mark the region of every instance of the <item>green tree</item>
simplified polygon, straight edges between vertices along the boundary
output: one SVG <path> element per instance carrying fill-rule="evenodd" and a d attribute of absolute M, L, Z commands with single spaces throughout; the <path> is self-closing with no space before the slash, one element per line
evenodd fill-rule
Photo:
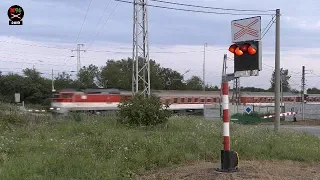
<path fill-rule="evenodd" d="M 200 77 L 196 76 L 192 76 L 191 78 L 186 81 L 186 89 L 189 90 L 199 90 L 203 89 L 203 82 Z"/>
<path fill-rule="evenodd" d="M 289 74 L 288 70 L 285 70 L 281 69 L 280 73 L 280 77 L 282 81 L 282 84 L 283 92 L 289 92 L 291 89 L 289 81 L 291 77 Z M 271 87 L 270 86 L 269 91 L 274 91 L 275 87 L 275 69 L 272 74 L 271 81 L 270 79 Z"/>
<path fill-rule="evenodd" d="M 123 59 L 118 61 L 112 60 L 108 60 L 105 66 L 102 67 L 100 72 L 99 85 L 105 88 L 113 88 L 130 90 L 132 86 L 132 59 L 126 59 L 128 60 Z"/>
<path fill-rule="evenodd" d="M 206 85 L 205 90 L 208 91 L 219 91 L 220 90 L 218 86 L 216 85 L 214 86 L 210 85 Z"/>
<path fill-rule="evenodd" d="M 23 76 L 16 74 L 11 73 L 7 75 L 2 75 L 0 79 L 0 92 L 2 96 L 2 100 L 8 102 L 13 102 L 14 100 L 14 93 L 20 93 L 21 97 L 21 101 L 22 100 L 28 103 L 42 103 L 44 99 L 48 98 L 50 96 L 51 86 L 51 81 L 48 79 L 42 77 L 40 72 L 39 72 L 35 69 L 30 69 L 28 68 L 23 70 Z"/>
<path fill-rule="evenodd" d="M 262 88 L 250 87 L 241 87 L 240 89 L 241 91 L 256 92 L 266 92 L 267 90 Z"/>
<path fill-rule="evenodd" d="M 100 77 L 99 78 L 100 71 L 98 67 L 92 64 L 91 63 L 88 67 L 84 66 L 80 69 L 77 75 L 78 79 L 79 80 L 77 80 L 81 87 L 79 88 L 95 88 L 99 87 L 96 85 L 99 83 L 97 83 Z"/>
<path fill-rule="evenodd" d="M 320 94 L 320 89 L 318 89 L 315 87 L 311 88 L 308 88 L 307 91 L 308 94 Z"/>
<path fill-rule="evenodd" d="M 25 79 L 24 77 L 17 74 L 10 73 L 6 75 L 2 75 L 0 79 L 0 93 L 2 97 L 1 96 L 1 101 L 8 102 L 13 102 L 14 100 L 14 93 L 21 93 L 21 98 L 23 98 L 24 94 L 23 88 L 24 90 L 25 88 L 23 87 L 27 84 L 25 84 Z"/>
<path fill-rule="evenodd" d="M 60 72 L 56 78 L 55 77 L 54 84 L 54 88 L 57 90 L 59 90 L 67 88 L 76 88 L 75 82 L 71 79 L 71 74 L 67 74 L 66 72 L 62 72 L 60 75 Z"/>
<path fill-rule="evenodd" d="M 186 89 L 186 86 L 184 82 L 183 81 L 183 77 L 179 72 L 175 71 L 170 68 L 161 68 L 159 75 L 163 78 L 162 79 L 161 85 L 162 89 L 177 90 L 182 90 Z M 164 87 L 163 89 L 163 85 L 164 83 Z"/>
<path fill-rule="evenodd" d="M 129 59 L 124 59 L 116 61 L 117 60 L 108 60 L 105 66 L 102 67 L 101 70 L 99 82 L 99 85 L 103 87 L 123 89 L 130 90 L 132 87 L 132 59 L 128 58 Z M 153 60 L 150 60 L 150 70 L 151 88 L 155 90 L 166 89 L 184 89 L 185 86 L 183 82 L 183 78 L 181 74 L 169 68 L 163 68 Z M 145 60 L 139 59 L 139 67 L 143 67 L 142 66 Z M 142 86 L 141 80 L 139 86 Z"/>
<path fill-rule="evenodd" d="M 21 90 L 22 91 L 24 96 L 24 100 L 27 102 L 34 103 L 42 103 L 44 99 L 50 97 L 51 91 L 51 81 L 41 76 L 41 73 L 35 69 L 31 69 L 27 68 L 23 70 L 24 77 L 24 81 L 20 86 L 22 87 Z"/>

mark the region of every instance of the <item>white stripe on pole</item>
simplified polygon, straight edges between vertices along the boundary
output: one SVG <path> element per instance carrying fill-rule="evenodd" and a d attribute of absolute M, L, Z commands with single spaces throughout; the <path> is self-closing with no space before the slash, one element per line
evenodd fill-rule
<path fill-rule="evenodd" d="M 223 110 L 228 109 L 229 109 L 229 99 L 228 95 L 223 95 L 222 98 L 223 105 L 222 103 L 223 106 Z"/>
<path fill-rule="evenodd" d="M 229 122 L 224 122 L 223 129 L 223 136 L 230 136 L 229 127 Z"/>

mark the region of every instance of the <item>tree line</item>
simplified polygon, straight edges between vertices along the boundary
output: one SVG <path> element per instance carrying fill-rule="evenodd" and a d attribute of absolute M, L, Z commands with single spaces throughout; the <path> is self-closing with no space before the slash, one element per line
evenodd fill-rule
<path fill-rule="evenodd" d="M 125 90 L 131 90 L 132 84 L 132 59 L 128 58 L 128 59 L 115 60 L 111 59 L 107 61 L 105 65 L 101 67 L 91 64 L 88 66 L 84 66 L 80 69 L 75 78 L 72 78 L 72 75 L 66 72 L 63 72 L 54 77 L 54 87 L 56 90 L 67 89 L 69 88 L 79 90 L 89 88 L 113 88 Z M 22 75 L 15 73 L 11 73 L 4 75 L 0 72 L 0 101 L 5 102 L 14 102 L 14 93 L 21 93 L 21 99 L 28 103 L 46 103 L 50 102 L 48 98 L 52 97 L 52 80 L 42 76 L 42 74 L 36 69 L 27 68 L 22 70 Z M 193 76 L 189 79 L 185 80 L 182 74 L 170 68 L 161 67 L 160 65 L 153 60 L 150 60 L 150 67 L 151 89 L 154 90 L 203 90 L 203 82 L 201 78 L 197 76 Z M 241 87 L 241 91 L 264 92 L 270 92 L 274 91 L 274 74 L 273 72 L 270 83 L 271 83 L 269 90 L 255 87 Z M 290 77 L 286 71 L 283 86 L 283 92 L 292 91 L 289 84 Z M 218 91 L 220 86 L 206 85 L 205 89 L 208 91 Z M 313 88 L 311 92 L 319 93 L 320 90 Z M 142 60 L 140 65 L 142 67 Z"/>
<path fill-rule="evenodd" d="M 132 84 L 132 59 L 128 58 L 129 59 L 114 60 L 112 59 L 107 61 L 105 65 L 101 67 L 91 64 L 87 66 L 83 66 L 73 79 L 71 73 L 63 72 L 54 77 L 54 88 L 58 91 L 64 89 L 72 89 L 79 90 L 89 88 L 113 88 L 125 90 L 131 90 Z M 49 99 L 52 95 L 52 79 L 41 76 L 43 74 L 36 69 L 27 68 L 22 70 L 22 75 L 15 73 L 10 73 L 5 75 L 0 72 L 0 102 L 14 102 L 14 93 L 20 93 L 21 99 L 28 103 L 46 103 L 50 102 Z M 185 80 L 182 74 L 170 68 L 165 68 L 161 66 L 153 60 L 150 60 L 150 66 L 151 90 L 203 90 L 203 82 L 201 78 L 197 76 L 193 76 L 189 79 Z M 209 91 L 219 90 L 219 86 L 214 86 L 206 85 L 206 90 Z M 140 67 L 144 63 L 141 61 Z"/>

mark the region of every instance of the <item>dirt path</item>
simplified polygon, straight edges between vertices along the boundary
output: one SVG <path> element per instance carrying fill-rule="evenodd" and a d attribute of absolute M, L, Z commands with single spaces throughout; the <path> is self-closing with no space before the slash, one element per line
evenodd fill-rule
<path fill-rule="evenodd" d="M 269 180 L 275 180 L 279 179 L 284 180 L 320 180 L 320 163 L 316 164 L 309 164 L 287 161 L 240 161 L 239 168 L 239 172 L 231 173 L 224 173 L 218 172 L 214 169 L 220 167 L 218 163 L 200 162 L 196 164 L 189 165 L 181 167 L 163 169 L 151 172 L 139 177 L 139 179 L 149 179 L 153 180 L 157 179 L 180 180 L 180 179 L 189 180 L 193 179 L 200 180 L 246 180 L 250 179 Z"/>

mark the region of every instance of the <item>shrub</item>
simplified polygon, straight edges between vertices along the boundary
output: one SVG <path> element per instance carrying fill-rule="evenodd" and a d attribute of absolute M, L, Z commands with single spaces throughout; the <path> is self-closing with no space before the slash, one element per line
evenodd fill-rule
<path fill-rule="evenodd" d="M 119 109 L 118 116 L 119 116 L 118 121 L 122 123 L 132 125 L 149 126 L 161 124 L 166 123 L 171 115 L 171 114 L 167 109 L 168 106 L 163 107 L 163 105 L 158 97 L 154 96 L 150 96 L 149 98 L 146 98 L 141 95 L 135 95 L 134 97 L 128 100 L 126 100 L 122 99 L 119 105 Z"/>

